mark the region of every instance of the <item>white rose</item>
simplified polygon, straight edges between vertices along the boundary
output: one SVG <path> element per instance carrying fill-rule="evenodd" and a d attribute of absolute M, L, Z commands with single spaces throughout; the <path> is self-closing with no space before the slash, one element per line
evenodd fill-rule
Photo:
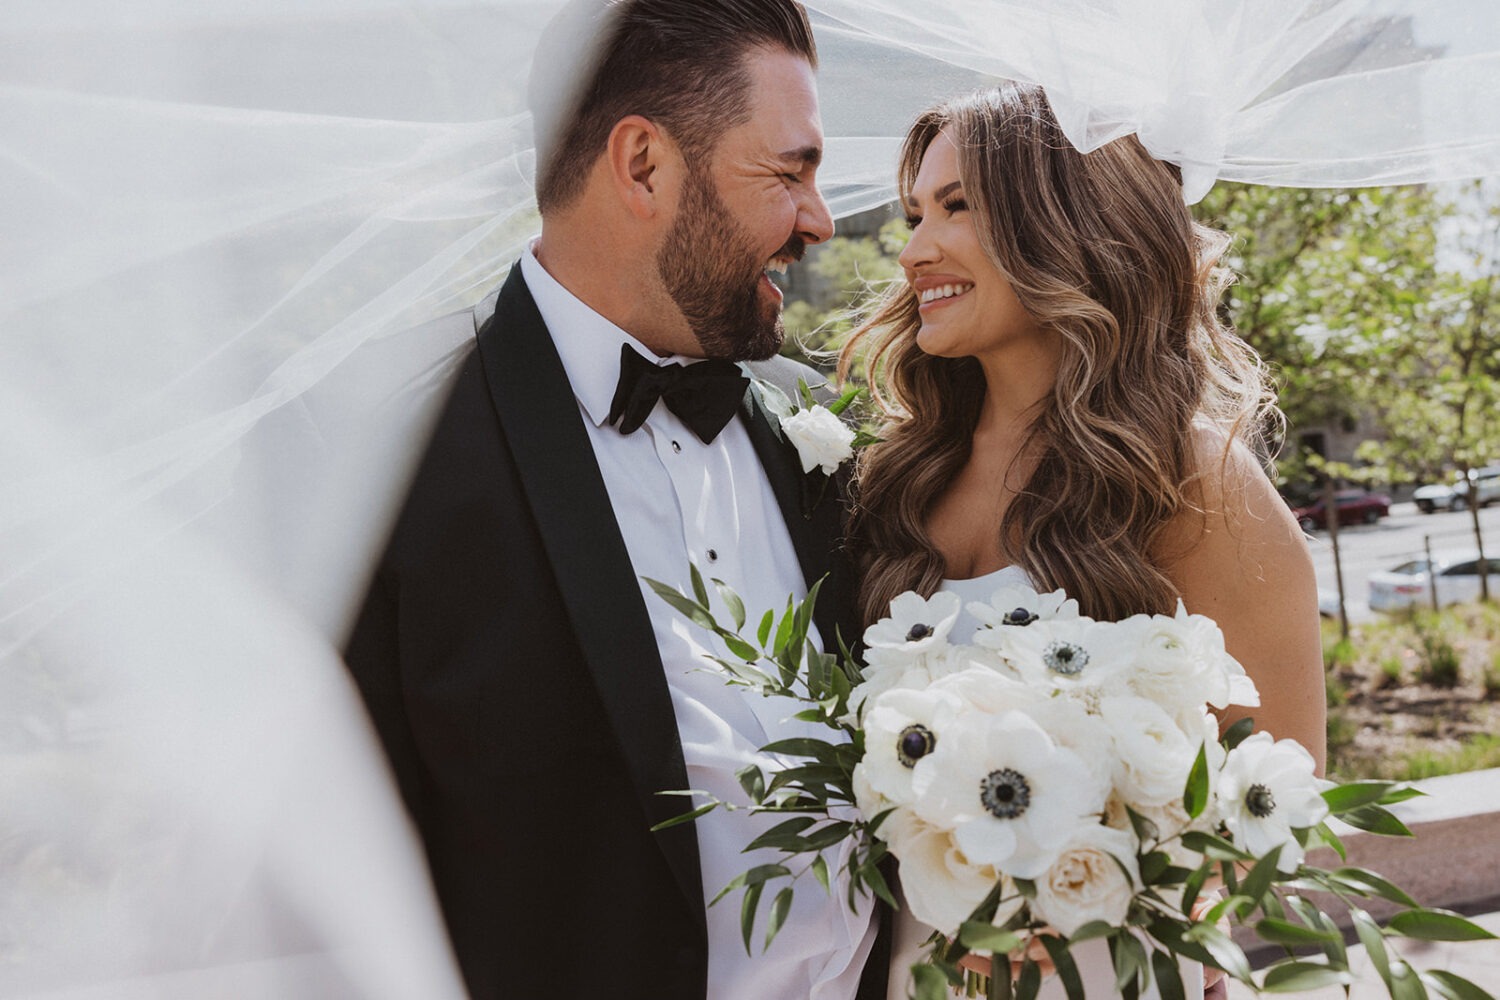
<path fill-rule="evenodd" d="M 1123 926 L 1139 880 L 1136 842 L 1130 833 L 1095 824 L 1079 828 L 1068 841 L 1058 857 L 1042 878 L 1037 880 L 1033 912 L 1036 917 L 1052 925 L 1065 935 L 1070 935 L 1088 922 L 1100 920 L 1114 926 Z"/>
<path fill-rule="evenodd" d="M 815 405 L 810 408 L 799 410 L 780 420 L 783 431 L 796 448 L 804 471 L 809 473 L 817 466 L 827 475 L 832 475 L 841 464 L 852 457 L 855 431 L 824 406 Z"/>
<path fill-rule="evenodd" d="M 1126 621 L 1142 631 L 1143 643 L 1132 679 L 1132 688 L 1141 695 L 1166 706 L 1195 706 L 1209 704 L 1221 709 L 1230 704 L 1253 706 L 1260 704 L 1258 694 L 1243 667 L 1225 650 L 1222 632 L 1213 620 L 1201 615 L 1189 615 L 1180 601 L 1175 616 L 1137 616 Z"/>
<path fill-rule="evenodd" d="M 1280 847 L 1277 868 L 1284 873 L 1295 872 L 1305 853 L 1291 831 L 1316 826 L 1326 818 L 1329 811 L 1320 791 L 1327 784 L 1316 777 L 1314 760 L 1306 749 L 1293 740 L 1274 740 L 1269 733 L 1257 732 L 1247 738 L 1227 755 L 1216 791 L 1219 810 L 1235 844 L 1259 858 Z"/>
<path fill-rule="evenodd" d="M 1003 875 L 992 866 L 973 864 L 955 843 L 950 832 L 939 830 L 901 810 L 890 816 L 879 832 L 889 844 L 900 865 L 901 890 L 907 906 L 914 917 L 950 937 L 954 936 L 961 925 L 984 900 Z M 1012 897 L 1003 901 L 995 917 L 995 924 L 1004 924 L 1024 902 L 1008 885 L 1003 896 Z"/>

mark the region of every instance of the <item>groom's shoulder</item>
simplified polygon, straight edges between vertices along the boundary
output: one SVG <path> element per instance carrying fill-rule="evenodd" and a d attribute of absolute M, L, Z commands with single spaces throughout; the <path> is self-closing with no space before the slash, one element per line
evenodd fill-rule
<path fill-rule="evenodd" d="M 828 377 L 814 367 L 788 357 L 779 355 L 766 360 L 746 362 L 745 366 L 752 377 L 773 385 L 793 400 L 799 397 L 798 384 L 799 380 L 807 385 L 816 401 L 824 404 L 835 398 L 836 394 Z"/>

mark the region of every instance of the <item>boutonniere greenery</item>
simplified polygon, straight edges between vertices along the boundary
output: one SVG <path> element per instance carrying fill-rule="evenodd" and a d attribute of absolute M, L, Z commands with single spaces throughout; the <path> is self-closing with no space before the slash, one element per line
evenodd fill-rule
<path fill-rule="evenodd" d="M 817 473 L 825 479 L 834 475 L 843 464 L 853 458 L 856 450 L 880 439 L 868 432 L 846 423 L 842 415 L 864 390 L 850 386 L 837 399 L 826 405 L 816 402 L 807 383 L 799 378 L 797 383 L 799 399 L 793 402 L 779 387 L 762 380 L 755 381 L 764 405 L 777 422 L 781 435 L 795 447 L 805 475 Z"/>

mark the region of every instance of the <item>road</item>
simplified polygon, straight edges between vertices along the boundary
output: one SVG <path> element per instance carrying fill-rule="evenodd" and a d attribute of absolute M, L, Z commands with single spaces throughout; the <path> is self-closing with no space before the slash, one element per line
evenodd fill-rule
<path fill-rule="evenodd" d="M 1369 573 L 1391 569 L 1402 562 L 1423 555 L 1424 537 L 1430 537 L 1434 553 L 1446 549 L 1472 549 L 1474 545 L 1471 514 L 1467 511 L 1421 514 L 1411 502 L 1392 506 L 1390 516 L 1374 524 L 1343 527 L 1339 535 L 1347 609 L 1351 621 L 1367 621 L 1373 617 L 1367 606 Z M 1336 593 L 1337 589 L 1332 550 L 1326 530 L 1311 533 L 1310 542 L 1320 591 Z M 1500 504 L 1481 509 L 1481 524 L 1489 556 L 1500 554 Z"/>

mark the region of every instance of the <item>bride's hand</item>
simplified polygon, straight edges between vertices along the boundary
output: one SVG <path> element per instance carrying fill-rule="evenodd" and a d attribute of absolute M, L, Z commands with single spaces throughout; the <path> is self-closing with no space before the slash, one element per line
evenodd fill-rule
<path fill-rule="evenodd" d="M 1017 976 L 1024 961 L 1029 958 L 1038 966 L 1042 975 L 1046 976 L 1055 972 L 1055 967 L 1040 938 L 1044 935 L 1057 936 L 1057 932 L 1048 926 L 1033 931 L 1024 948 L 1010 953 L 1011 977 Z M 971 953 L 960 960 L 959 967 L 967 971 L 988 976 L 991 970 L 991 960 L 989 956 L 976 955 Z"/>

